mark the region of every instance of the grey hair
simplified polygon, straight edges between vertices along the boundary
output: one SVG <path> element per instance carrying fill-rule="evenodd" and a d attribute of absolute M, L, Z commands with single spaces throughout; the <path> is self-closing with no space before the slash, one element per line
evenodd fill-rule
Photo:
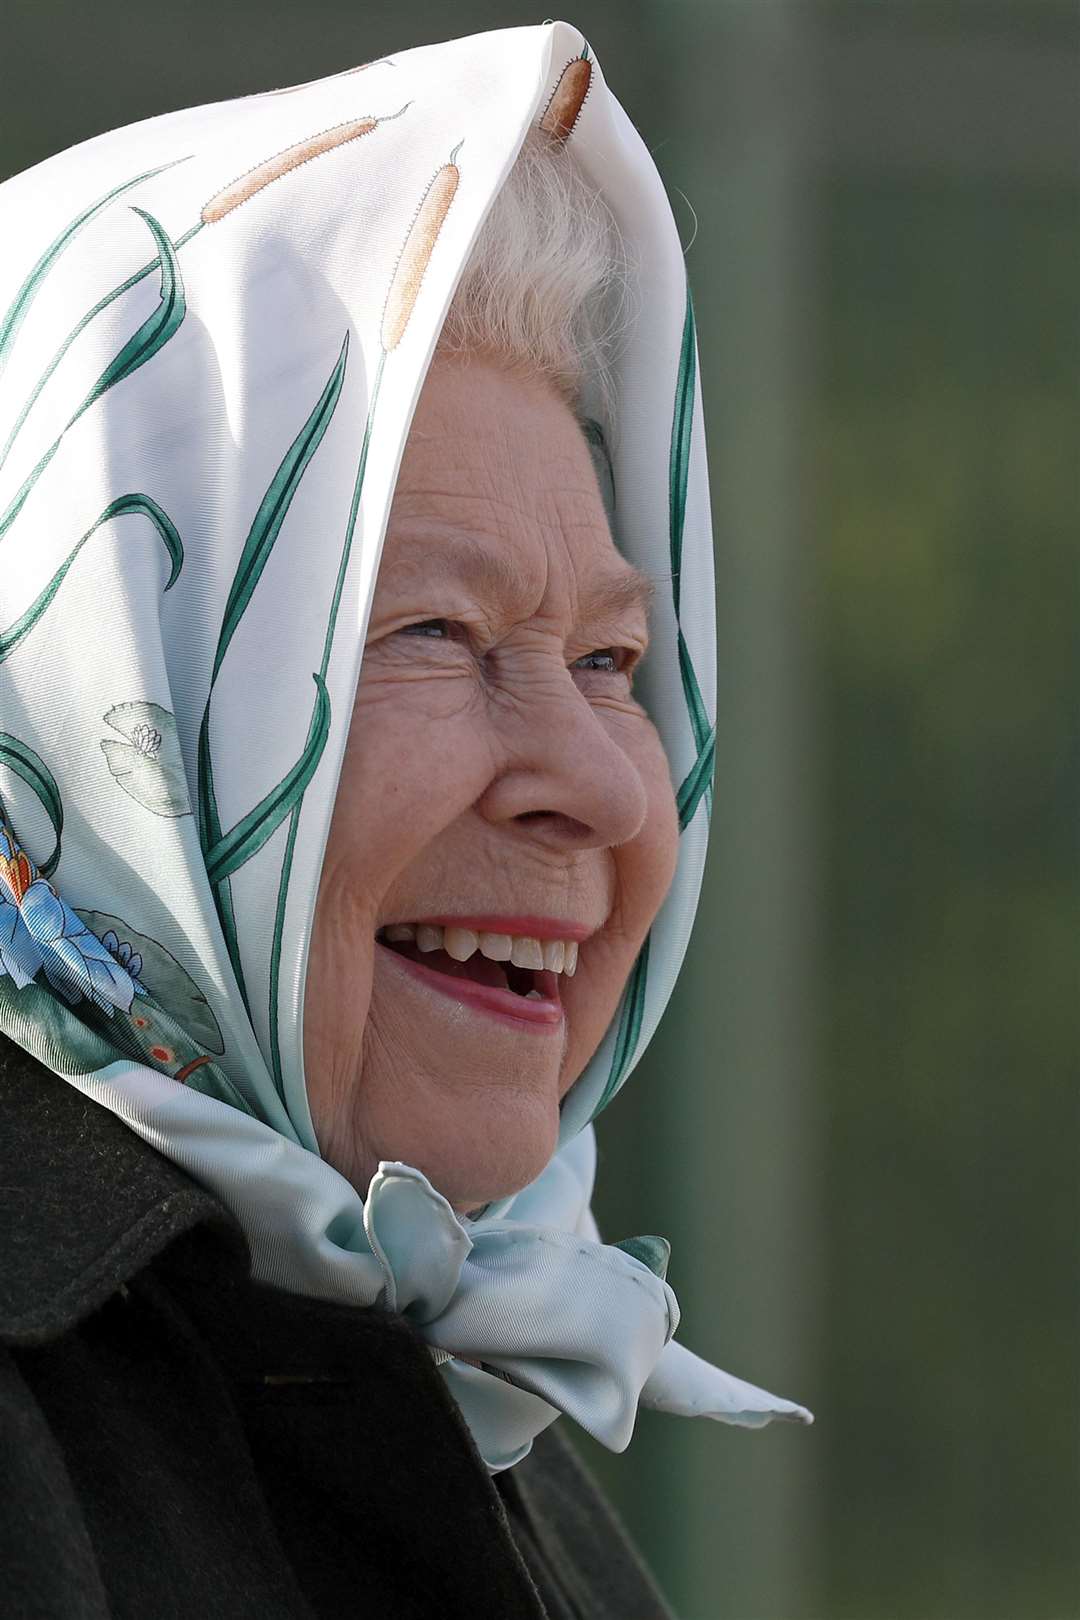
<path fill-rule="evenodd" d="M 518 375 L 546 378 L 579 416 L 585 382 L 608 423 L 613 425 L 615 403 L 613 373 L 619 342 L 629 325 L 634 260 L 605 199 L 582 174 L 567 143 L 533 125 L 481 227 L 451 302 L 435 352 L 463 355 L 491 352 Z"/>

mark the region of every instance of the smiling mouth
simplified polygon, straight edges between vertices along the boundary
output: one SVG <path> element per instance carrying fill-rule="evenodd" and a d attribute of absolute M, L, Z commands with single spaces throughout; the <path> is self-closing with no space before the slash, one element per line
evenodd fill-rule
<path fill-rule="evenodd" d="M 537 940 L 420 923 L 391 923 L 376 934 L 376 941 L 432 988 L 472 1006 L 519 1023 L 550 1026 L 562 1024 L 563 1012 L 558 983 L 564 973 L 571 978 L 576 969 L 577 941 Z"/>

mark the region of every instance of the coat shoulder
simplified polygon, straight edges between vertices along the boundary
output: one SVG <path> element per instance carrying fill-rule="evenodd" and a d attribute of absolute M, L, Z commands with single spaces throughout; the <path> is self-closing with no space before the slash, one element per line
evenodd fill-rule
<path fill-rule="evenodd" d="M 242 1264 L 249 1253 L 241 1227 L 219 1202 L 105 1108 L 54 1073 L 7 1036 L 0 1034 L 0 1253 L 0 1342 L 15 1346 L 43 1345 L 79 1324 L 175 1240 L 198 1225 L 211 1224 Z"/>
<path fill-rule="evenodd" d="M 342 1587 L 373 1582 L 397 1603 L 406 1589 L 441 1591 L 444 1613 L 547 1616 L 547 1620 L 673 1620 L 612 1507 L 557 1422 L 537 1438 L 526 1460 L 492 1480 L 422 1341 L 404 1319 L 289 1295 L 253 1282 L 243 1229 L 216 1199 L 103 1107 L 0 1034 L 0 1428 L 23 1435 L 34 1468 L 4 1511 L 31 1511 L 37 1494 L 61 1496 L 62 1458 L 86 1454 L 96 1484 L 90 1494 L 68 1479 L 67 1591 L 96 1591 L 83 1610 L 61 1601 L 55 1613 L 106 1614 L 95 1571 L 101 1546 L 127 1545 L 134 1418 L 105 1423 L 114 1398 L 150 1425 L 135 1477 L 166 1464 L 173 1486 L 182 1457 L 189 1459 L 193 1491 L 184 1512 L 196 1516 L 212 1481 L 244 1476 L 262 1504 L 255 1513 L 270 1563 L 279 1569 L 281 1609 L 267 1603 L 265 1615 L 338 1613 L 330 1546 L 355 1545 L 359 1526 L 375 1527 L 391 1562 L 380 1571 L 369 1547 Z M 407 1577 L 389 1553 L 416 1517 L 421 1480 L 431 1489 L 419 1522 L 446 1527 L 411 1546 Z M 196 1363 L 177 1387 L 144 1391 L 155 1378 L 177 1378 L 176 1356 L 196 1348 Z M 82 1512 L 91 1502 L 119 1524 L 93 1527 L 92 1555 Z M 228 1513 L 207 1514 L 207 1550 L 239 1556 L 214 1540 Z M 114 1431 L 122 1437 L 111 1484 L 102 1481 L 103 1458 Z M 49 1396 L 48 1414 L 22 1375 L 28 1368 Z M 159 1337 L 133 1340 L 135 1319 L 154 1325 Z M 90 1367 L 108 1390 L 86 1400 Z M 297 1579 L 308 1600 L 284 1599 Z M 330 1475 L 337 1517 L 327 1523 Z M 35 1590 L 42 1573 L 36 1564 L 26 1574 Z M 52 1410 L 68 1388 L 71 1409 Z M 146 1569 L 151 1585 L 160 1573 L 153 1558 Z M 464 1595 L 484 1591 L 486 1606 Z"/>
<path fill-rule="evenodd" d="M 610 1501 L 590 1472 L 559 1420 L 537 1437 L 527 1458 L 495 1479 L 519 1547 L 552 1619 L 581 1615 L 612 1618 L 634 1615 L 634 1620 L 676 1620 Z"/>

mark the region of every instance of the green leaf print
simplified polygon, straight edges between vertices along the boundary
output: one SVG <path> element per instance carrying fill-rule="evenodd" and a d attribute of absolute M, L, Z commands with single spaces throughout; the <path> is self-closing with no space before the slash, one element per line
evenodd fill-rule
<path fill-rule="evenodd" d="M 350 336 L 346 333 L 337 362 L 318 401 L 276 472 L 261 502 L 244 545 L 226 605 L 210 682 L 216 679 L 229 644 L 258 583 L 301 479 L 330 422 L 341 392 Z"/>
<path fill-rule="evenodd" d="M 24 614 L 5 631 L 0 633 L 0 663 L 4 662 L 36 624 L 52 600 L 82 547 L 100 527 L 115 517 L 126 515 L 144 515 L 153 523 L 169 552 L 172 567 L 164 590 L 169 590 L 179 575 L 183 561 L 183 546 L 176 528 L 161 507 L 147 495 L 132 493 L 118 498 L 111 503 L 78 542 L 67 559 Z"/>
<path fill-rule="evenodd" d="M 595 1119 L 615 1096 L 627 1072 L 639 1039 L 643 1017 L 648 971 L 648 962 L 651 936 L 647 935 L 636 961 L 620 1005 L 618 1027 L 609 1075 L 602 1095 L 591 1117 Z"/>
<path fill-rule="evenodd" d="M 147 224 L 157 244 L 161 281 L 159 306 L 139 327 L 103 372 L 57 438 L 31 471 L 0 519 L 0 538 L 18 516 L 35 485 L 55 455 L 66 434 L 92 404 L 112 387 L 132 374 L 153 357 L 177 331 L 186 314 L 186 302 L 183 285 L 173 245 L 158 222 L 144 210 L 133 205 L 133 209 Z"/>
<path fill-rule="evenodd" d="M 176 1083 L 214 1098 L 254 1117 L 256 1111 L 225 1072 L 158 1001 L 152 993 L 139 996 L 128 1013 L 119 1011 L 107 1023 L 100 1009 L 88 1003 L 80 1004 L 79 1013 L 89 1031 L 99 1030 L 112 1047 L 110 1061 L 126 1058 L 153 1069 Z"/>
<path fill-rule="evenodd" d="M 715 762 L 715 728 L 713 728 L 693 767 L 678 789 L 677 802 L 680 830 L 685 830 L 692 820 L 701 796 L 710 791 Z"/>
<path fill-rule="evenodd" d="M 680 578 L 689 459 L 695 397 L 696 373 L 695 328 L 691 294 L 688 282 L 686 292 L 686 305 L 678 371 L 669 463 L 669 532 L 675 614 L 678 619 L 680 609 Z"/>
<path fill-rule="evenodd" d="M 330 719 L 329 697 L 322 674 L 314 674 L 316 694 L 312 720 L 301 757 L 283 781 L 227 834 L 223 834 L 217 805 L 210 740 L 210 713 L 213 689 L 231 639 L 258 584 L 300 482 L 331 421 L 342 389 L 349 344 L 346 332 L 337 361 L 320 396 L 275 473 L 255 515 L 241 555 L 226 604 L 198 740 L 196 803 L 199 836 L 220 922 L 238 987 L 250 1015 L 250 1008 L 242 969 L 229 876 L 258 850 L 299 801 L 318 764 L 328 734 Z"/>
<path fill-rule="evenodd" d="M 73 418 L 72 423 L 98 398 L 114 385 L 129 376 L 154 356 L 175 333 L 183 321 L 186 311 L 186 299 L 178 262 L 172 243 L 156 219 L 137 205 L 132 205 L 133 210 L 143 218 L 155 238 L 161 270 L 160 300 L 158 308 L 141 325 L 102 374 Z"/>
<path fill-rule="evenodd" d="M 667 1239 L 656 1235 L 641 1235 L 616 1242 L 612 1246 L 627 1253 L 639 1261 L 662 1280 L 666 1279 L 672 1246 Z"/>
<path fill-rule="evenodd" d="M 20 287 L 0 324 L 0 371 L 3 370 L 16 335 L 32 304 L 53 266 L 64 250 L 87 224 L 110 203 L 119 196 L 145 181 L 188 159 L 184 158 L 160 165 L 121 183 L 88 207 L 66 226 L 39 258 Z"/>
<path fill-rule="evenodd" d="M 84 315 L 78 320 L 61 344 L 42 373 L 15 420 L 0 453 L 0 469 L 4 465 L 14 443 L 42 392 L 74 343 L 85 329 L 111 304 L 160 266 L 156 256 L 105 295 Z M 178 252 L 204 228 L 201 220 L 173 242 L 174 252 Z"/>
<path fill-rule="evenodd" d="M 331 714 L 329 697 L 325 683 L 318 674 L 313 672 L 317 690 L 312 729 L 306 747 L 286 777 L 206 853 L 206 871 L 211 884 L 220 884 L 249 860 L 273 834 L 303 795 L 316 769 L 327 739 Z"/>
<path fill-rule="evenodd" d="M 125 1059 L 151 1068 L 180 1084 L 226 1103 L 255 1118 L 255 1110 L 216 1062 L 198 1046 L 151 994 L 137 998 L 128 1014 L 115 1010 L 111 1019 L 85 999 L 76 1007 L 69 1006 L 47 986 L 35 981 L 18 989 L 10 977 L 0 975 L 0 1029 L 53 1072 L 65 1076 L 94 1074 Z"/>
<path fill-rule="evenodd" d="M 33 749 L 11 734 L 0 732 L 0 764 L 5 765 L 24 780 L 35 794 L 49 818 L 56 836 L 55 850 L 45 863 L 36 863 L 41 876 L 47 879 L 51 876 L 59 862 L 61 854 L 61 837 L 64 819 L 64 813 L 59 787 L 51 772 Z"/>
<path fill-rule="evenodd" d="M 0 979 L 0 1030 L 52 1071 L 63 1076 L 91 1074 L 116 1061 L 121 1054 L 105 1036 L 88 1027 L 80 1016 L 47 988 L 37 983 L 30 983 L 18 989 L 10 977 L 3 975 Z"/>
<path fill-rule="evenodd" d="M 696 335 L 691 290 L 687 282 L 685 314 L 675 393 L 669 464 L 669 537 L 674 613 L 678 629 L 677 647 L 681 684 L 698 756 L 676 794 L 680 832 L 685 831 L 694 817 L 701 798 L 705 798 L 707 816 L 711 813 L 712 781 L 715 762 L 715 725 L 711 724 L 680 623 L 680 579 L 691 441 L 696 393 Z M 613 1055 L 607 1082 L 591 1118 L 595 1119 L 616 1094 L 630 1066 L 640 1038 L 648 976 L 649 939 L 647 935 L 620 1003 Z"/>
<path fill-rule="evenodd" d="M 150 993 L 151 998 L 172 1016 L 196 1046 L 219 1055 L 224 1052 L 225 1045 L 219 1024 L 207 1000 L 196 983 L 171 953 L 155 939 L 134 929 L 122 918 L 99 911 L 74 908 L 81 921 L 116 955 L 119 949 L 125 966 L 129 966 L 134 952 L 138 955 L 137 978 Z"/>
<path fill-rule="evenodd" d="M 674 613 L 678 624 L 680 612 L 682 555 L 689 462 L 696 391 L 696 330 L 690 286 L 687 281 L 685 315 L 676 388 L 669 465 L 669 533 Z M 678 660 L 683 691 L 698 757 L 679 791 L 680 829 L 688 826 L 704 793 L 707 817 L 711 815 L 713 759 L 715 728 L 711 726 L 681 625 L 678 630 Z"/>
<path fill-rule="evenodd" d="M 678 633 L 678 658 L 685 699 L 696 744 L 699 750 L 705 745 L 712 729 L 690 657 L 681 626 Z"/>

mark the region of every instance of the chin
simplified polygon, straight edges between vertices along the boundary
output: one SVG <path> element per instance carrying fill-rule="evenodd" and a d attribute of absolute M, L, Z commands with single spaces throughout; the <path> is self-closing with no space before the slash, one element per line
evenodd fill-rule
<path fill-rule="evenodd" d="M 482 1157 L 477 1156 L 475 1140 L 469 1143 L 468 1159 L 463 1155 L 450 1164 L 443 1155 L 431 1159 L 431 1169 L 423 1161 L 416 1164 L 459 1215 L 476 1210 L 496 1200 L 514 1195 L 536 1180 L 548 1165 L 558 1146 L 558 1114 L 556 1109 L 553 1122 L 545 1121 L 543 1129 L 517 1133 L 512 1149 L 492 1150 Z"/>
<path fill-rule="evenodd" d="M 386 1084 L 356 1088 L 348 1111 L 334 1110 L 328 1119 L 314 1118 L 322 1155 L 364 1196 L 380 1162 L 402 1162 L 419 1171 L 459 1215 L 516 1193 L 537 1179 L 547 1166 L 558 1147 L 562 1088 L 549 1077 L 514 1080 L 505 1073 L 480 1083 L 449 1085 L 445 1077 L 413 1070 L 413 1086 L 407 1091 L 394 1084 L 395 1074 L 380 1075 Z"/>

